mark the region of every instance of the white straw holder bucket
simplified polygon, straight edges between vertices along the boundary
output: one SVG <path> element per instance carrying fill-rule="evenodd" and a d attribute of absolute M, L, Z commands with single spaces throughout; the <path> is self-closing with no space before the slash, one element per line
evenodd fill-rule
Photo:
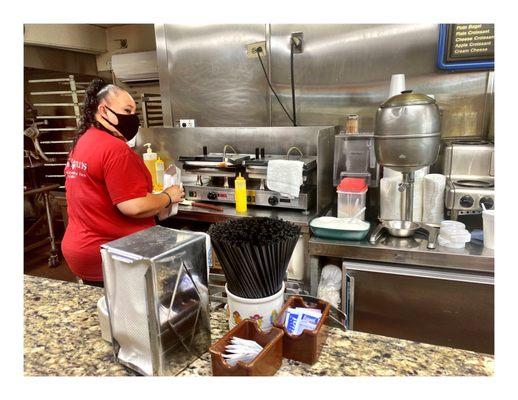
<path fill-rule="evenodd" d="M 269 331 L 273 325 L 273 321 L 275 321 L 284 303 L 285 284 L 283 281 L 281 289 L 278 292 L 271 296 L 263 298 L 254 298 L 252 299 L 239 297 L 231 293 L 228 289 L 227 285 L 224 286 L 227 294 L 227 312 L 229 319 L 229 328 L 231 329 L 243 320 L 249 318 L 255 320 L 262 331 Z"/>

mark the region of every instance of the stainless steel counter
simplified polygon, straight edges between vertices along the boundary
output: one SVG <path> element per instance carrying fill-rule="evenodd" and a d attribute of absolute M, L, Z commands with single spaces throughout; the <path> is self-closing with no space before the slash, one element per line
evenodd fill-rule
<path fill-rule="evenodd" d="M 309 256 L 324 256 L 348 259 L 400 264 L 416 266 L 432 267 L 489 273 L 494 273 L 494 251 L 473 243 L 468 243 L 464 249 L 450 249 L 439 246 L 435 249 L 427 249 L 427 240 L 418 236 L 414 238 L 397 238 L 388 236 L 381 239 L 375 244 L 371 244 L 367 239 L 360 241 L 344 241 L 324 239 L 313 237 L 309 240 Z"/>
<path fill-rule="evenodd" d="M 196 207 L 180 205 L 178 214 L 173 218 L 188 220 L 200 221 L 209 223 L 225 221 L 229 219 L 233 219 L 245 217 L 265 217 L 280 218 L 300 226 L 302 233 L 309 233 L 309 222 L 316 217 L 315 212 L 307 215 L 300 211 L 286 210 L 274 208 L 255 208 L 249 207 L 247 213 L 236 213 L 234 205 L 217 204 L 223 208 L 222 212 Z"/>

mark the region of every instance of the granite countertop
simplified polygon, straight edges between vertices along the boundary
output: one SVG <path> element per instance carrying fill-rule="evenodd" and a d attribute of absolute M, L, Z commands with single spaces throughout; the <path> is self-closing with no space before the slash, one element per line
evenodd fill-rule
<path fill-rule="evenodd" d="M 79 284 L 26 276 L 24 282 L 24 317 L 25 321 L 24 344 L 24 365 L 25 375 L 34 376 L 126 376 L 135 374 L 115 361 L 111 345 L 102 339 L 97 317 L 96 302 L 103 294 L 103 289 Z M 440 375 L 459 376 L 483 376 L 492 375 L 494 370 L 494 356 L 467 351 L 351 331 L 344 332 L 335 328 L 329 328 L 329 337 L 318 362 L 312 366 L 285 359 L 277 375 L 282 376 L 362 376 L 413 375 L 436 376 Z M 211 376 L 210 354 L 206 353 L 180 373 L 181 376 Z M 212 341 L 216 341 L 228 330 L 225 312 L 219 307 L 211 313 Z"/>

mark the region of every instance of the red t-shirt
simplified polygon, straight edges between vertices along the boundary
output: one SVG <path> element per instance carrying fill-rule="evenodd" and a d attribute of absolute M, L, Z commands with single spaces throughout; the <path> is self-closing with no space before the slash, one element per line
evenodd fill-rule
<path fill-rule="evenodd" d="M 118 210 L 116 204 L 135 198 L 145 197 L 147 193 L 152 192 L 152 182 L 150 174 L 140 156 L 123 141 L 102 130 L 92 127 L 81 136 L 65 166 L 67 207 L 68 213 L 68 225 L 62 243 L 63 254 L 71 270 L 83 280 L 103 281 L 100 245 L 155 225 L 154 217 L 136 218 L 127 217 Z"/>

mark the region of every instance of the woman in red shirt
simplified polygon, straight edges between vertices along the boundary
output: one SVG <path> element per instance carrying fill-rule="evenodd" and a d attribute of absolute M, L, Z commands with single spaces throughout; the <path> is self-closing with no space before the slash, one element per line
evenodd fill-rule
<path fill-rule="evenodd" d="M 69 267 L 78 277 L 87 282 L 102 282 L 103 278 L 100 245 L 155 225 L 154 216 L 162 209 L 173 203 L 181 201 L 184 194 L 182 189 L 177 186 L 170 187 L 158 194 L 152 194 L 152 180 L 150 174 L 140 156 L 130 148 L 126 142 L 134 137 L 138 131 L 139 123 L 134 100 L 124 89 L 95 78 L 86 91 L 84 103 L 82 120 L 65 168 L 68 217 L 68 224 L 62 243 L 62 251 Z"/>

